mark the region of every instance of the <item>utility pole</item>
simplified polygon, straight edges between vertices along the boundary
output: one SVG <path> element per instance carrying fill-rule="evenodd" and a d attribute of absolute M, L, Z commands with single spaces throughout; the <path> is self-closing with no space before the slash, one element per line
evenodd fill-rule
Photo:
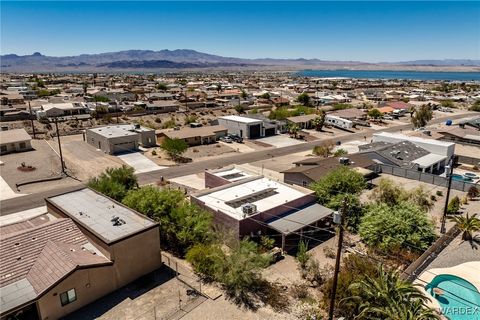
<path fill-rule="evenodd" d="M 31 104 L 29 100 L 28 102 L 29 110 L 30 114 L 31 124 L 33 132 L 33 137 L 35 140 L 36 136 L 36 132 L 35 129 L 34 120 L 32 114 Z"/>
<path fill-rule="evenodd" d="M 445 227 L 447 212 L 448 214 L 448 208 L 450 193 L 453 174 L 454 156 L 453 154 L 449 161 L 449 164 L 445 167 L 448 180 L 448 185 L 446 197 L 445 202 L 444 211 L 442 216 L 440 232 L 441 234 L 445 234 L 446 232 L 446 225 Z"/>
<path fill-rule="evenodd" d="M 331 294 L 330 299 L 329 311 L 329 315 L 328 319 L 333 320 L 334 318 L 335 299 L 338 279 L 338 275 L 340 267 L 341 258 L 341 254 L 343 243 L 343 236 L 344 228 L 343 224 L 344 220 L 343 216 L 346 215 L 347 209 L 347 202 L 346 197 L 343 201 L 341 210 L 339 213 L 338 234 L 338 240 L 336 258 L 334 275 Z"/>
<path fill-rule="evenodd" d="M 62 174 L 65 174 L 65 168 L 62 151 L 61 147 L 60 136 L 58 126 L 58 121 L 56 117 L 55 116 L 55 121 L 54 119 L 56 130 L 56 135 L 57 135 L 60 158 L 61 162 Z"/>

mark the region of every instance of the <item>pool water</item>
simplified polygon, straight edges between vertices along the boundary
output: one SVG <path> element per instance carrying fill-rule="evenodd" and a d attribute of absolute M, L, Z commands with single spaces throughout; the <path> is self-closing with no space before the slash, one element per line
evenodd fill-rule
<path fill-rule="evenodd" d="M 443 313 L 449 320 L 480 320 L 480 293 L 474 285 L 462 278 L 452 275 L 442 274 L 436 276 L 429 284 L 425 286 L 426 291 L 439 302 Z M 433 291 L 434 287 L 443 290 L 443 295 L 436 295 Z"/>
<path fill-rule="evenodd" d="M 452 180 L 464 182 L 472 182 L 472 178 L 470 177 L 466 177 L 462 175 L 458 174 L 453 174 L 452 176 Z"/>

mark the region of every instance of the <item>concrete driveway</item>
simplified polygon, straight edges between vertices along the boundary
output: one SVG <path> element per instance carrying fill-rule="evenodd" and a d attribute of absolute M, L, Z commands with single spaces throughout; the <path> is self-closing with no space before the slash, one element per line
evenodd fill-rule
<path fill-rule="evenodd" d="M 148 172 L 166 168 L 168 168 L 163 166 L 159 166 L 155 163 L 139 152 L 132 152 L 130 153 L 126 153 L 117 155 L 118 159 L 119 158 L 128 165 L 134 168 L 136 174 Z"/>
<path fill-rule="evenodd" d="M 303 141 L 291 138 L 287 135 L 274 135 L 276 136 L 264 137 L 266 138 L 256 139 L 256 140 L 264 143 L 269 144 L 275 147 L 283 147 L 295 145 L 305 143 L 305 141 Z"/>

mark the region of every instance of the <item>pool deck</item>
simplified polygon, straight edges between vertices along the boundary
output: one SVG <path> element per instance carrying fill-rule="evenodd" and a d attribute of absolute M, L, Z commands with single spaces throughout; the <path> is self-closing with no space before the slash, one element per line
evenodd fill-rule
<path fill-rule="evenodd" d="M 480 277 L 477 276 L 480 272 L 480 261 L 472 261 L 457 265 L 452 267 L 446 268 L 434 268 L 428 269 L 422 273 L 420 275 L 414 282 L 425 296 L 429 298 L 429 302 L 428 305 L 436 310 L 440 310 L 441 306 L 438 301 L 427 292 L 424 287 L 429 283 L 431 283 L 434 278 L 439 275 L 445 274 L 457 276 L 469 282 L 476 287 L 476 288 L 480 293 Z"/>
<path fill-rule="evenodd" d="M 430 295 L 424 288 L 424 287 L 433 280 L 434 277 L 440 274 L 448 274 L 460 277 L 474 285 L 480 293 L 480 277 L 478 276 L 480 273 L 480 247 L 477 243 L 477 248 L 475 248 L 467 241 L 461 240 L 461 233 L 433 260 L 417 278 L 414 282 L 425 296 L 429 298 L 430 300 L 429 306 L 437 310 L 441 310 L 441 307 L 437 300 Z"/>

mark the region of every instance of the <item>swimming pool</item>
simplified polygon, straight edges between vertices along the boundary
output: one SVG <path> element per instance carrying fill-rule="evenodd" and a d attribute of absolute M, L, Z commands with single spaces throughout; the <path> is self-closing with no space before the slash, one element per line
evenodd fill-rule
<path fill-rule="evenodd" d="M 458 174 L 453 174 L 452 176 L 452 180 L 464 182 L 471 182 L 474 180 L 470 177 L 465 176 Z"/>
<path fill-rule="evenodd" d="M 480 293 L 474 285 L 464 279 L 457 276 L 446 274 L 436 275 L 429 284 L 425 286 L 426 291 L 439 302 L 443 313 L 449 320 L 480 320 Z M 433 290 L 437 287 L 444 292 L 440 295 L 436 294 Z"/>

